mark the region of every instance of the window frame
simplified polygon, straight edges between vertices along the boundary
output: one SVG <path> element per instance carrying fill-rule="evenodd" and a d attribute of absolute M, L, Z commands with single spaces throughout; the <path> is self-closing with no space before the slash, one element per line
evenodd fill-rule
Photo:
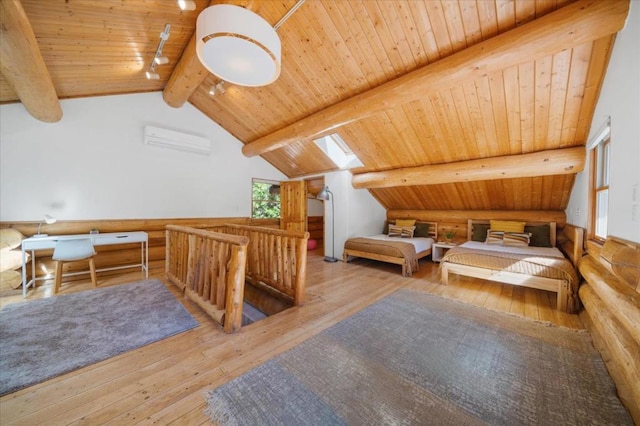
<path fill-rule="evenodd" d="M 593 141 L 589 146 L 590 164 L 589 197 L 589 214 L 587 228 L 588 239 L 593 240 L 599 243 L 603 243 L 606 239 L 607 235 L 602 236 L 597 233 L 599 226 L 598 221 L 603 219 L 599 212 L 604 210 L 598 205 L 603 193 L 606 197 L 606 205 L 604 208 L 605 233 L 608 233 L 608 199 L 610 192 L 610 173 L 611 143 L 610 124 L 608 121 L 604 128 Z"/>
<path fill-rule="evenodd" d="M 254 199 L 254 184 L 259 183 L 272 185 L 276 185 L 280 186 L 280 181 L 273 180 L 260 178 L 252 178 L 251 183 L 251 215 L 251 219 L 281 219 L 281 205 L 280 195 L 277 196 L 277 200 L 271 199 Z M 269 203 L 278 204 L 278 217 L 259 217 L 255 216 L 256 203 Z"/>

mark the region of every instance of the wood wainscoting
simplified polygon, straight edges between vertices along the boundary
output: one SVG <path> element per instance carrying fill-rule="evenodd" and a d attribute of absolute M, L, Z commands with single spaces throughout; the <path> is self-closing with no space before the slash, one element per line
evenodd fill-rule
<path fill-rule="evenodd" d="M 519 220 L 529 222 L 556 222 L 558 230 L 564 228 L 566 221 L 566 215 L 564 211 L 548 210 L 387 210 L 387 220 L 404 219 L 416 219 L 422 221 L 438 222 L 438 235 L 445 235 L 446 232 L 451 231 L 455 232 L 454 242 L 459 243 L 466 241 L 467 231 L 467 222 L 469 219 L 478 220 L 489 220 L 493 219 L 502 220 Z"/>
<path fill-rule="evenodd" d="M 279 227 L 279 219 L 253 219 L 246 217 L 228 217 L 224 218 L 174 218 L 152 219 L 96 220 L 58 221 L 54 224 L 42 226 L 41 232 L 55 235 L 88 234 L 91 229 L 95 229 L 103 233 L 141 231 L 147 232 L 149 237 L 149 260 L 150 264 L 158 263 L 163 265 L 166 253 L 165 226 L 169 224 L 182 226 L 205 227 L 211 227 L 228 223 L 234 224 Z M 98 254 L 95 258 L 95 262 L 98 269 L 132 263 L 139 259 L 140 253 L 139 243 L 138 244 L 120 245 L 95 247 Z M 36 253 L 36 275 L 40 277 L 52 273 L 55 269 L 55 261 L 51 260 L 52 250 L 48 251 L 40 251 Z M 0 228 L 13 227 L 27 237 L 33 235 L 37 232 L 38 222 L 0 222 Z M 86 269 L 84 264 L 69 263 L 65 272 L 73 272 Z M 102 273 L 98 277 L 116 273 L 112 271 Z M 78 280 L 78 275 L 64 279 L 71 280 Z M 29 279 L 31 271 L 28 267 Z"/>
<path fill-rule="evenodd" d="M 309 233 L 309 238 L 319 241 L 324 239 L 324 216 L 308 216 L 307 221 L 307 230 Z"/>

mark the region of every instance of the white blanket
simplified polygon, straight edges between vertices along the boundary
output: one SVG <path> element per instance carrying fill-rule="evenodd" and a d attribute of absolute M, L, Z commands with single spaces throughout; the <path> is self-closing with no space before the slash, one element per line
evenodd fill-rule
<path fill-rule="evenodd" d="M 368 237 L 368 238 L 387 241 L 408 243 L 414 245 L 416 253 L 419 253 L 426 250 L 430 248 L 434 241 L 432 238 L 420 237 L 408 238 L 390 237 L 386 234 L 377 235 Z"/>
<path fill-rule="evenodd" d="M 555 257 L 564 258 L 564 256 L 560 250 L 554 247 L 535 247 L 527 246 L 529 247 L 506 246 L 495 244 L 487 244 L 483 242 L 472 241 L 468 241 L 458 246 L 473 249 L 512 253 L 525 255 Z"/>

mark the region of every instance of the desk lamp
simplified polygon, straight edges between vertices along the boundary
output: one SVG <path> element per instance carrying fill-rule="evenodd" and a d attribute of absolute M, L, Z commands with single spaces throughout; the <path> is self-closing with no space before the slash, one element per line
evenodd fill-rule
<path fill-rule="evenodd" d="M 47 234 L 41 234 L 40 231 L 41 225 L 45 223 L 47 224 L 51 224 L 56 223 L 57 219 L 47 214 L 45 214 L 43 219 L 44 220 L 39 223 L 37 230 L 37 234 L 32 237 L 45 237 L 49 235 Z"/>

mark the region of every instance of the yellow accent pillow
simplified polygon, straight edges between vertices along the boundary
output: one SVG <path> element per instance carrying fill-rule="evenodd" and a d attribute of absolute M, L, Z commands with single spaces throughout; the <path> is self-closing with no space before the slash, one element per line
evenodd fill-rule
<path fill-rule="evenodd" d="M 490 220 L 490 229 L 493 231 L 511 232 L 520 233 L 524 233 L 525 222 L 510 221 Z"/>
<path fill-rule="evenodd" d="M 395 224 L 396 226 L 407 227 L 415 226 L 416 220 L 412 220 L 406 219 L 405 220 L 401 219 L 397 219 Z"/>

